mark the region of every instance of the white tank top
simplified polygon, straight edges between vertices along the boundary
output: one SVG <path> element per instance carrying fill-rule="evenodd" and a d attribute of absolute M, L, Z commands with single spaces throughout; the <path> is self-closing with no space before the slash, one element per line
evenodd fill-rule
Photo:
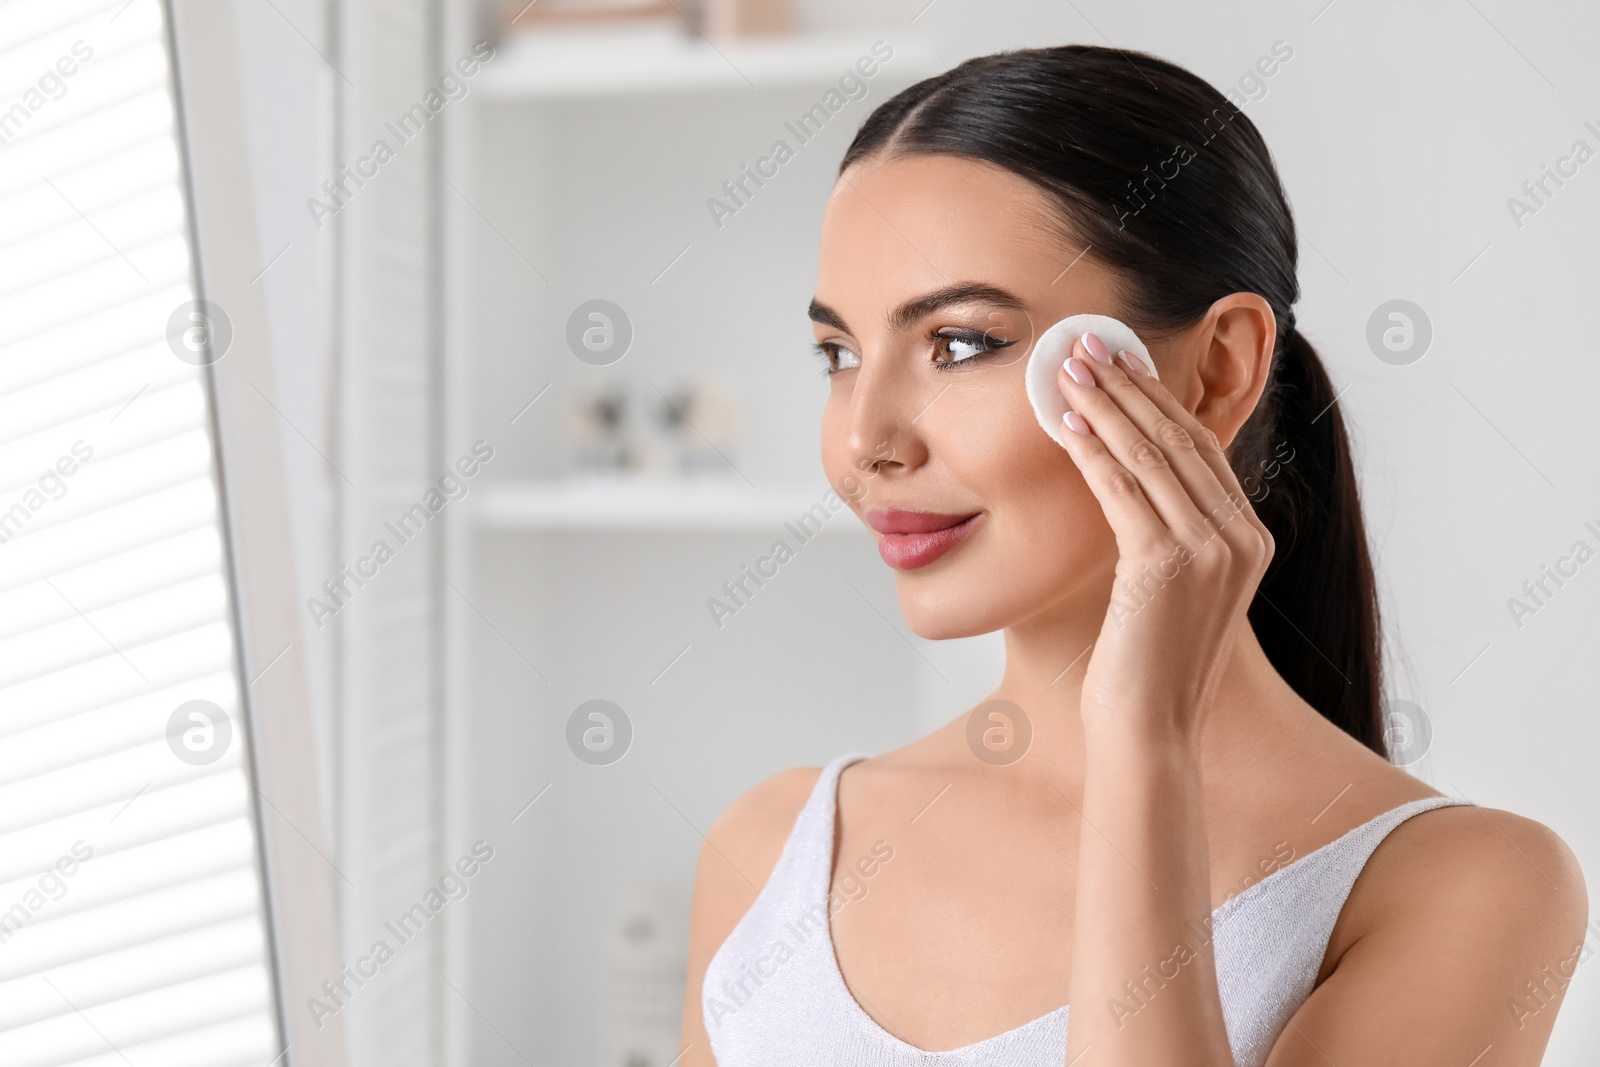
<path fill-rule="evenodd" d="M 838 776 L 844 767 L 866 757 L 851 752 L 824 766 L 764 888 L 710 961 L 701 991 L 704 1023 L 718 1067 L 1061 1067 L 1066 1047 L 1068 1005 L 997 1035 L 956 1049 L 928 1052 L 886 1032 L 856 1001 L 844 983 L 831 940 L 828 900 L 831 885 Z M 1260 1067 L 1287 1021 L 1311 993 L 1335 922 L 1367 858 L 1389 832 L 1410 816 L 1438 807 L 1469 802 L 1437 796 L 1402 804 L 1355 828 L 1338 839 L 1275 870 L 1213 911 L 1210 932 L 1226 1027 L 1235 1062 L 1242 1067 Z M 1145 997 L 1159 996 L 1160 977 L 1153 972 L 1142 980 Z M 1141 1004 L 1137 987 L 1124 1002 L 1131 1013 Z"/>

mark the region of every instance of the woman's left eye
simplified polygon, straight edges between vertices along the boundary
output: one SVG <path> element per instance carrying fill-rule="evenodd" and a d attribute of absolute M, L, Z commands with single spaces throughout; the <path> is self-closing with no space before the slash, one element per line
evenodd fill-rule
<path fill-rule="evenodd" d="M 933 361 L 936 366 L 943 369 L 964 363 L 983 355 L 1012 345 L 1015 341 L 1002 341 L 981 332 L 971 331 L 952 331 L 934 334 L 934 352 Z"/>

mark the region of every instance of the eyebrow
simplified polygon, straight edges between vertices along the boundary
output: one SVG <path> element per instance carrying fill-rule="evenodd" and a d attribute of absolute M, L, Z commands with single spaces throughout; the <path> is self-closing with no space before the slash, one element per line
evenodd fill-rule
<path fill-rule="evenodd" d="M 1023 309 L 1025 305 L 1021 298 L 1005 289 L 982 283 L 957 283 L 907 300 L 892 311 L 886 320 L 890 328 L 897 331 L 906 329 L 923 317 L 951 305 L 979 302 L 1014 309 Z M 838 312 L 813 298 L 808 306 L 808 315 L 810 319 L 846 333 L 853 333 Z"/>

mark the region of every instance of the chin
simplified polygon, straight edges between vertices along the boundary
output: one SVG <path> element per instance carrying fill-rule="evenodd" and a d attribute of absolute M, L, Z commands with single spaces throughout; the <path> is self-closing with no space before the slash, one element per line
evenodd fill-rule
<path fill-rule="evenodd" d="M 900 610 L 912 632 L 927 640 L 947 640 L 984 634 L 1000 630 L 1044 607 L 1040 585 L 1033 581 L 1018 581 L 1018 575 L 1029 573 L 1008 564 L 1015 560 L 976 539 L 927 566 L 894 570 Z"/>
<path fill-rule="evenodd" d="M 1028 539 L 1024 544 L 1006 543 L 992 536 L 999 530 L 983 530 L 991 537 L 975 536 L 930 564 L 920 567 L 894 570 L 900 609 L 910 629 L 925 640 L 948 640 L 1000 631 L 1023 621 L 1062 612 L 1080 603 L 1098 601 L 1102 609 L 1116 556 L 1114 542 L 1107 546 L 1111 553 L 1074 551 L 1071 541 L 1059 538 Z"/>
<path fill-rule="evenodd" d="M 909 590 L 901 582 L 899 600 L 902 613 L 912 631 L 923 639 L 938 641 L 981 635 L 1005 628 L 1009 620 L 992 610 L 993 605 L 984 598 L 973 596 L 930 596 L 927 590 Z"/>

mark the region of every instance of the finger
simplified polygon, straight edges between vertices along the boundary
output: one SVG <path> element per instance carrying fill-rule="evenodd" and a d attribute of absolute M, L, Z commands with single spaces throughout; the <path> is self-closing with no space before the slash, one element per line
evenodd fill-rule
<path fill-rule="evenodd" d="M 1271 535 L 1266 526 L 1255 512 L 1232 467 L 1217 435 L 1182 404 L 1162 382 L 1146 373 L 1138 358 L 1123 351 L 1113 360 L 1160 413 L 1187 433 L 1196 458 L 1205 465 L 1222 491 L 1221 501 L 1204 509 L 1209 514 L 1215 514 L 1215 507 L 1220 505 L 1245 518 L 1247 524 L 1271 544 Z"/>
<path fill-rule="evenodd" d="M 1068 432 L 1062 434 L 1067 450 L 1099 503 L 1114 534 L 1120 555 L 1130 558 L 1166 558 L 1174 549 L 1174 539 L 1166 524 L 1151 506 L 1138 481 L 1113 455 L 1078 412 L 1069 411 L 1064 420 Z"/>
<path fill-rule="evenodd" d="M 1123 371 L 1090 359 L 1081 339 L 1057 376 L 1070 407 L 1079 412 L 1121 465 L 1133 474 L 1151 505 L 1172 533 L 1182 538 L 1205 537 L 1203 519 L 1190 490 L 1174 470 L 1164 450 L 1144 435 L 1123 407 L 1123 403 L 1136 403 L 1154 412 L 1155 408 Z"/>
<path fill-rule="evenodd" d="M 1205 440 L 1198 423 L 1191 416 L 1192 429 L 1171 417 L 1163 406 L 1155 403 L 1148 386 L 1153 385 L 1169 398 L 1174 409 L 1183 410 L 1160 382 L 1146 374 L 1144 364 L 1135 357 L 1114 359 L 1097 336 L 1091 333 L 1079 339 L 1083 351 L 1102 364 L 1095 368 L 1104 388 L 1117 399 L 1130 420 L 1148 440 L 1160 447 L 1179 480 L 1183 484 L 1196 508 L 1207 520 L 1207 526 L 1196 533 L 1207 541 L 1232 522 L 1240 510 L 1215 468 L 1200 454 L 1199 447 Z"/>

